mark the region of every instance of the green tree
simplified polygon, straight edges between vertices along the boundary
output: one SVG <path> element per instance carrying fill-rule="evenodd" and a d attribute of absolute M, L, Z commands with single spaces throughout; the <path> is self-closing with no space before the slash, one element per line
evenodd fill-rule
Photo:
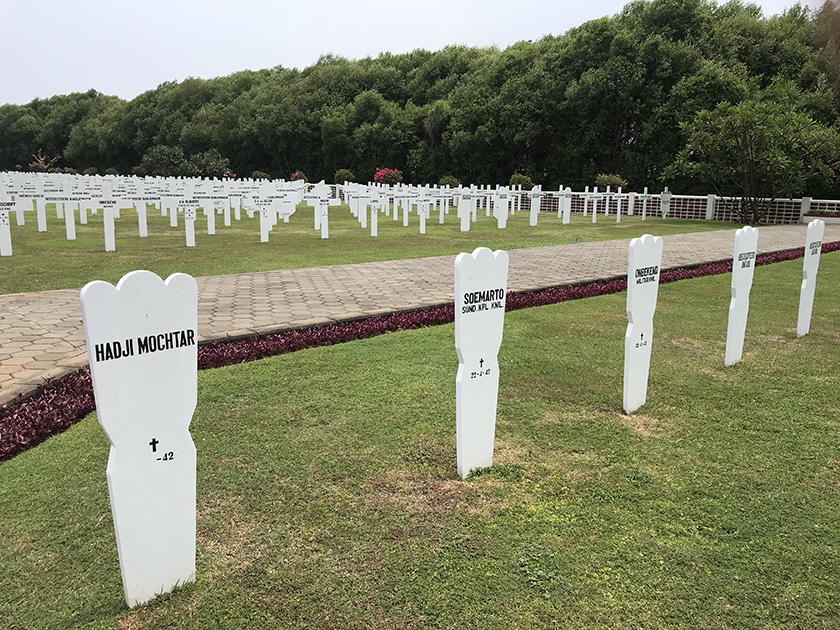
<path fill-rule="evenodd" d="M 193 176 L 216 178 L 222 178 L 224 172 L 229 168 L 229 160 L 225 157 L 214 147 L 206 151 L 201 152 L 191 156 L 184 165 L 185 175 L 188 171 Z"/>
<path fill-rule="evenodd" d="M 186 170 L 192 170 L 187 165 L 184 154 L 181 148 L 162 145 L 156 145 L 147 150 L 143 156 L 140 166 L 140 169 L 143 174 L 149 176 L 177 176 L 184 175 Z"/>
<path fill-rule="evenodd" d="M 840 135 L 836 129 L 819 124 L 805 114 L 776 103 L 748 100 L 735 105 L 725 102 L 713 109 L 700 111 L 692 121 L 681 125 L 687 142 L 672 164 L 663 171 L 663 179 L 671 179 L 680 175 L 691 177 L 709 186 L 732 205 L 743 222 L 757 224 L 765 218 L 771 202 L 779 198 L 791 198 L 804 192 L 811 183 L 833 178 L 836 169 L 840 167 Z"/>

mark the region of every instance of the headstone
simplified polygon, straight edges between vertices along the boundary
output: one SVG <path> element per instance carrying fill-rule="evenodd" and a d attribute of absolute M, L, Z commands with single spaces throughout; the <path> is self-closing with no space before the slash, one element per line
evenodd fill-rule
<path fill-rule="evenodd" d="M 473 198 L 471 202 L 471 222 L 477 222 L 477 213 L 479 198 L 477 188 L 474 184 L 471 188 L 473 194 Z"/>
<path fill-rule="evenodd" d="M 460 220 L 460 232 L 468 232 L 470 228 L 472 208 L 471 205 L 473 198 L 471 193 L 467 192 L 463 192 L 460 196 L 458 203 L 458 216 Z"/>
<path fill-rule="evenodd" d="M 378 237 L 378 224 L 379 202 L 375 201 L 370 204 L 370 227 L 371 237 Z"/>
<path fill-rule="evenodd" d="M 261 205 L 259 206 L 260 226 L 260 242 L 264 243 L 269 241 L 269 233 L 271 229 L 271 211 L 266 201 L 260 201 Z M 315 214 L 318 215 L 318 207 L 316 204 L 315 209 Z"/>
<path fill-rule="evenodd" d="M 187 247 L 195 247 L 195 228 L 194 228 L 196 217 L 196 206 L 186 206 L 184 212 L 185 238 Z"/>
<path fill-rule="evenodd" d="M 178 207 L 179 199 L 172 198 L 172 205 L 168 206 L 170 222 L 170 227 L 178 227 Z"/>
<path fill-rule="evenodd" d="M 814 298 L 815 294 L 816 278 L 819 266 L 825 222 L 816 218 L 808 224 L 803 267 L 803 279 L 801 284 L 800 299 L 797 328 L 797 336 L 803 336 L 809 333 Z"/>
<path fill-rule="evenodd" d="M 314 210 L 320 214 L 319 224 L 320 222 L 321 239 L 324 240 L 329 238 L 329 215 L 328 211 L 329 205 L 325 200 L 321 200 L 319 204 Z"/>
<path fill-rule="evenodd" d="M 598 187 L 594 187 L 593 192 L 590 196 L 592 199 L 592 222 L 593 224 L 597 222 L 597 216 L 598 200 L 605 195 L 598 193 Z"/>
<path fill-rule="evenodd" d="M 0 198 L 0 256 L 12 256 L 11 230 L 10 225 L 10 218 L 9 214 L 10 210 L 14 209 L 16 202 L 9 199 L 4 199 Z"/>
<path fill-rule="evenodd" d="M 423 198 L 418 198 L 417 203 L 419 222 L 419 231 L 421 235 L 426 235 L 426 221 L 429 210 L 429 205 L 430 199 L 425 197 Z"/>
<path fill-rule="evenodd" d="M 570 220 L 572 204 L 572 190 L 570 187 L 566 187 L 560 200 L 564 203 L 563 209 L 563 213 L 562 224 L 566 225 L 570 224 Z"/>
<path fill-rule="evenodd" d="M 457 472 L 463 480 L 473 468 L 492 466 L 499 379 L 498 352 L 502 339 L 508 270 L 508 253 L 502 250 L 494 252 L 487 248 L 479 247 L 471 253 L 460 253 L 455 262 L 455 341 L 459 364 L 456 382 Z"/>
<path fill-rule="evenodd" d="M 731 366 L 741 361 L 742 357 L 746 325 L 749 308 L 749 297 L 753 280 L 755 259 L 757 250 L 758 230 L 748 225 L 736 231 L 735 238 L 731 290 L 725 358 L 725 366 Z"/>
<path fill-rule="evenodd" d="M 207 207 L 203 207 L 206 217 L 207 235 L 215 235 L 216 233 L 215 215 L 216 215 L 215 207 L 214 203 L 211 198 L 211 200 L 203 202 L 207 204 Z"/>
<path fill-rule="evenodd" d="M 661 205 L 661 215 L 663 219 L 667 219 L 670 210 L 670 206 L 673 195 L 666 186 L 664 190 L 660 195 Z"/>
<path fill-rule="evenodd" d="M 38 191 L 38 195 L 35 197 L 36 205 L 36 211 L 38 231 L 43 232 L 47 231 L 46 216 L 46 202 L 43 193 L 43 187 Z"/>
<path fill-rule="evenodd" d="M 625 336 L 625 349 L 623 403 L 624 412 L 629 414 L 645 404 L 647 391 L 653 333 L 653 318 L 657 302 L 663 244 L 663 238 L 646 234 L 639 238 L 635 238 L 630 242 L 627 283 L 627 310 L 628 324 Z"/>
<path fill-rule="evenodd" d="M 98 206 L 103 209 L 103 220 L 105 247 L 105 251 L 115 251 L 115 237 L 114 210 L 117 204 L 115 199 L 108 197 L 103 197 L 97 200 Z"/>
<path fill-rule="evenodd" d="M 116 286 L 99 281 L 89 283 L 81 290 L 81 307 L 98 418 L 111 443 L 107 478 L 126 604 L 133 607 L 195 579 L 196 525 L 196 450 L 188 430 L 197 400 L 197 287 L 193 277 L 174 273 L 165 282 L 149 271 L 135 271 L 124 276 Z"/>
<path fill-rule="evenodd" d="M 541 209 L 541 186 L 534 186 L 529 194 L 530 200 L 530 208 L 529 225 L 533 227 L 538 225 L 538 219 Z M 504 227 L 500 225 L 499 227 Z"/>
<path fill-rule="evenodd" d="M 628 198 L 629 194 L 623 192 L 622 187 L 618 187 L 618 192 L 613 195 L 616 200 L 616 221 L 617 223 L 621 222 L 622 210 L 622 204 L 623 200 Z"/>
<path fill-rule="evenodd" d="M 74 204 L 68 202 L 64 207 L 64 214 L 66 233 L 66 240 L 76 240 L 75 217 Z"/>
<path fill-rule="evenodd" d="M 642 194 L 638 196 L 642 199 L 643 204 L 642 209 L 642 221 L 645 221 L 646 219 L 648 201 L 654 196 L 648 193 L 648 189 L 649 188 L 645 187 Z"/>
<path fill-rule="evenodd" d="M 32 210 L 32 198 L 24 194 L 22 185 L 19 190 L 11 191 L 10 194 L 14 195 L 15 203 L 16 225 L 20 226 L 24 225 L 25 218 L 24 217 L 24 212 L 28 210 Z"/>

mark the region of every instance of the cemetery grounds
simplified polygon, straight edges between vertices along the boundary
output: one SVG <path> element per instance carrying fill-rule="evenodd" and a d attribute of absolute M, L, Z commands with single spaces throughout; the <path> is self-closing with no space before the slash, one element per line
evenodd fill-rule
<path fill-rule="evenodd" d="M 667 283 L 660 287 L 647 404 L 630 417 L 621 413 L 625 293 L 508 312 L 499 360 L 501 373 L 494 466 L 460 482 L 455 475 L 455 357 L 453 324 L 401 332 L 199 373 L 198 406 L 190 429 L 198 451 L 197 581 L 136 610 L 125 609 L 105 477 L 109 443 L 93 414 L 64 433 L 0 465 L 0 529 L 4 537 L 0 575 L 0 619 L 11 628 L 303 628 L 617 628 L 818 628 L 838 626 L 840 459 L 837 455 L 840 336 L 839 254 L 822 255 L 810 335 L 795 338 L 802 260 L 760 266 L 755 273 L 743 362 L 723 369 L 730 274 Z M 213 255 L 211 244 L 185 253 L 180 230 L 168 261 L 163 250 L 152 254 L 165 273 L 269 263 L 269 253 Z M 78 287 L 77 273 L 113 281 L 135 266 L 128 240 L 118 236 L 116 262 L 106 261 L 99 232 L 90 254 L 55 283 Z M 394 246 L 379 255 L 396 258 L 468 251 L 485 241 L 476 230 L 465 244 Z M 509 249 L 589 233 L 576 214 L 572 224 L 529 244 L 506 236 Z M 44 277 L 74 245 L 55 243 L 53 256 L 40 256 Z M 651 220 L 633 225 L 622 237 L 667 233 Z M 277 262 L 283 259 L 282 224 L 271 235 Z M 295 253 L 298 261 L 315 260 L 308 244 Z M 344 246 L 370 238 L 347 233 Z M 330 244 L 343 244 L 332 222 Z"/>
<path fill-rule="evenodd" d="M 34 213 L 27 213 L 25 226 L 12 225 L 13 256 L 0 260 L 0 294 L 79 287 L 96 278 L 115 283 L 125 274 L 136 269 L 149 269 L 164 278 L 175 272 L 189 273 L 193 277 L 455 254 L 480 246 L 503 249 L 563 244 L 577 241 L 596 241 L 636 237 L 646 230 L 657 235 L 737 228 L 735 223 L 648 218 L 622 216 L 621 222 L 616 224 L 614 212 L 609 216 L 599 215 L 597 224 L 579 214 L 572 214 L 572 224 L 563 226 L 552 212 L 541 213 L 539 226 L 530 227 L 528 213 L 521 211 L 510 217 L 504 230 L 497 229 L 495 219 L 485 217 L 481 208 L 469 232 L 461 232 L 454 208 L 440 226 L 435 212 L 427 224 L 427 234 L 419 235 L 416 214 L 412 213 L 409 227 L 382 214 L 378 222 L 379 236 L 372 238 L 351 214 L 346 205 L 329 209 L 330 239 L 320 239 L 320 233 L 313 229 L 313 209 L 301 203 L 288 224 L 281 222 L 272 230 L 268 244 L 259 242 L 259 216 L 249 220 L 243 211 L 241 220 L 226 228 L 217 220 L 216 235 L 208 236 L 202 216 L 195 223 L 195 248 L 186 248 L 182 214 L 177 228 L 168 226 L 170 220 L 148 205 L 148 238 L 138 237 L 136 212 L 126 210 L 116 222 L 116 253 L 104 253 L 103 212 L 89 215 L 87 225 L 76 224 L 76 241 L 66 241 L 64 220 L 57 219 L 53 204 L 47 204 L 47 232 L 38 233 Z"/>

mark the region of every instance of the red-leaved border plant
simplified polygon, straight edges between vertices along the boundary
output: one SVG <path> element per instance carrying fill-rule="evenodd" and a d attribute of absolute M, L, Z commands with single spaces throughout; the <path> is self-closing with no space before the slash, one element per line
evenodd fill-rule
<path fill-rule="evenodd" d="M 205 369 L 237 364 L 313 347 L 326 346 L 388 333 L 454 322 L 454 308 L 452 303 L 419 310 L 308 328 L 241 340 L 217 342 L 198 347 L 198 368 Z M 0 461 L 7 460 L 65 430 L 96 409 L 89 369 L 85 367 L 56 379 L 46 382 L 41 392 L 28 398 L 20 398 L 0 407 Z M 626 278 L 622 277 L 578 285 L 561 286 L 532 292 L 508 293 L 505 308 L 509 311 L 626 291 Z M 660 276 L 661 283 L 726 273 L 732 270 L 731 260 L 663 271 Z M 760 255 L 756 259 L 757 266 L 804 257 L 804 247 Z M 822 253 L 840 250 L 840 241 L 822 244 Z"/>

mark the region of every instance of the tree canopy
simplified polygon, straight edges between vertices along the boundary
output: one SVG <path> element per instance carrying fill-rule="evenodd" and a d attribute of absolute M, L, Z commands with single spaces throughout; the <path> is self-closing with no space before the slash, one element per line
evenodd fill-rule
<path fill-rule="evenodd" d="M 195 156 L 215 167 L 223 159 L 239 174 L 260 170 L 285 178 L 298 168 L 316 179 L 332 179 L 337 169 L 351 169 L 359 181 L 371 180 L 378 167 L 399 168 L 408 182 L 433 182 L 450 175 L 465 183 L 499 183 L 519 171 L 545 187 L 593 185 L 597 173 L 618 173 L 633 188 L 661 186 L 661 174 L 687 144 L 683 130 L 702 110 L 714 112 L 720 103 L 768 102 L 796 112 L 835 134 L 840 104 L 840 49 L 837 36 L 838 14 L 830 5 L 814 12 L 797 5 L 781 15 L 765 18 L 757 5 L 734 0 L 719 4 L 711 0 L 633 0 L 617 15 L 591 21 L 564 34 L 516 44 L 505 49 L 451 46 L 436 52 L 421 50 L 353 61 L 327 54 L 302 71 L 277 67 L 206 80 L 194 78 L 165 83 L 128 101 L 91 91 L 0 107 L 0 169 L 28 163 L 36 151 L 63 156 L 60 165 L 78 169 L 114 167 L 125 174 L 142 165 L 155 170 L 164 156 L 179 164 Z M 681 192 L 708 192 L 707 184 L 692 173 L 668 171 L 670 185 Z M 825 184 L 808 180 L 801 191 L 807 193 Z"/>

